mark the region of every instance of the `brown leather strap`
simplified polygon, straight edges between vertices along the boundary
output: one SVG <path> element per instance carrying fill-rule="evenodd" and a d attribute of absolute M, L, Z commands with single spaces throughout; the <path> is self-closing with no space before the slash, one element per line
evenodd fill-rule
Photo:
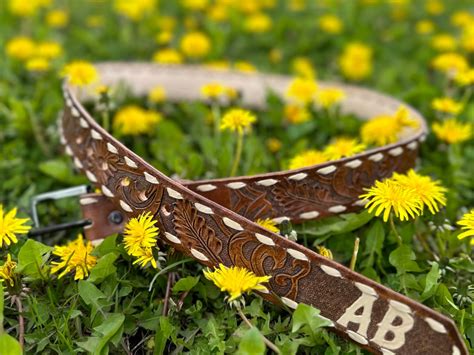
<path fill-rule="evenodd" d="M 127 219 L 149 210 L 157 218 L 163 241 L 207 266 L 215 266 L 219 264 L 244 266 L 259 275 L 271 275 L 268 294 L 261 294 L 265 299 L 295 308 L 299 302 L 310 304 L 320 309 L 323 316 L 331 320 L 334 330 L 373 352 L 387 354 L 467 354 L 466 348 L 454 324 L 450 319 L 296 243 L 268 231 L 246 218 L 287 216 L 296 220 L 320 217 L 357 208 L 357 197 L 362 186 L 370 185 L 374 180 L 411 167 L 415 160 L 418 141 L 423 139 L 426 129 L 423 119 L 416 111 L 410 110 L 411 116 L 419 120 L 421 129 L 409 132 L 396 144 L 365 152 L 353 157 L 302 169 L 245 177 L 187 183 L 189 187 L 166 176 L 128 149 L 97 124 L 81 104 L 78 93 L 66 84 L 64 88 L 65 106 L 61 127 L 61 134 L 67 154 L 71 155 L 75 164 L 103 194 L 83 196 L 80 201 L 95 223 L 91 227 L 97 237 L 107 230 L 103 219 L 116 209 Z M 110 86 L 124 80 L 136 94 L 143 94 L 156 85 L 164 85 L 171 99 L 196 99 L 201 85 L 214 80 L 243 90 L 245 105 L 262 106 L 266 88 L 281 94 L 289 81 L 287 77 L 214 72 L 192 67 L 162 67 L 140 63 L 98 65 L 103 82 Z M 366 118 L 383 113 L 393 113 L 401 102 L 367 90 L 343 86 L 347 97 L 342 109 Z M 259 194 L 263 203 L 249 209 L 239 198 L 254 200 Z M 279 190 L 286 190 L 288 203 L 282 203 Z M 115 231 L 120 230 L 121 225 L 114 225 Z"/>

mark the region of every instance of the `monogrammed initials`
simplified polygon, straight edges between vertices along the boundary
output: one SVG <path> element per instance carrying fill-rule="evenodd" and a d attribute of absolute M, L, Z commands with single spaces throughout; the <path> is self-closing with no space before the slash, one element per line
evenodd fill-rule
<path fill-rule="evenodd" d="M 389 306 L 381 322 L 377 324 L 377 330 L 371 341 L 387 349 L 394 350 L 399 348 L 405 344 L 405 334 L 413 328 L 414 320 L 412 316 L 408 313 L 403 311 L 389 303 Z M 368 329 L 370 324 L 373 305 L 377 297 L 373 295 L 363 293 L 351 306 L 347 308 L 345 312 L 337 321 L 338 324 L 347 327 L 349 323 L 354 323 L 359 325 L 356 332 L 366 338 Z"/>

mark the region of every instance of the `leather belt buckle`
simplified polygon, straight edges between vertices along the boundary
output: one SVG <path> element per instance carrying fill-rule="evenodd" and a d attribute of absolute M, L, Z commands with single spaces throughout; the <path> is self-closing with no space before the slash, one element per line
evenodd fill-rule
<path fill-rule="evenodd" d="M 80 185 L 78 186 L 42 193 L 34 196 L 31 200 L 30 204 L 31 208 L 31 214 L 34 225 L 34 228 L 27 234 L 31 237 L 36 237 L 55 232 L 77 228 L 81 228 L 86 227 L 92 224 L 91 219 L 83 219 L 57 224 L 52 224 L 47 226 L 41 227 L 37 209 L 37 205 L 42 202 L 67 198 L 78 196 L 88 193 L 91 188 L 87 185 Z"/>

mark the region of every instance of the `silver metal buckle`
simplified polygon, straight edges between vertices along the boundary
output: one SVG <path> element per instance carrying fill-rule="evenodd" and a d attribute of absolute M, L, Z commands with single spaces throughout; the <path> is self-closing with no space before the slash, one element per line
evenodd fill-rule
<path fill-rule="evenodd" d="M 39 194 L 32 198 L 30 202 L 32 219 L 35 227 L 28 233 L 30 237 L 51 233 L 58 231 L 84 227 L 91 224 L 91 221 L 86 219 L 63 223 L 40 227 L 39 216 L 38 218 L 37 207 L 38 203 L 51 200 L 58 200 L 60 199 L 78 196 L 89 192 L 89 186 L 85 185 L 81 185 L 73 187 Z"/>

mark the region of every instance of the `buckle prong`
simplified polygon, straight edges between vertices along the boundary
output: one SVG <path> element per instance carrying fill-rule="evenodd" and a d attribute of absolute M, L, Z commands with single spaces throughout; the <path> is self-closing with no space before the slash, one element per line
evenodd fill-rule
<path fill-rule="evenodd" d="M 35 196 L 31 199 L 31 214 L 34 225 L 34 229 L 29 232 L 29 236 L 37 236 L 63 230 L 75 228 L 84 227 L 93 223 L 89 220 L 77 220 L 75 221 L 41 227 L 40 226 L 39 218 L 37 210 L 37 205 L 41 202 L 52 200 L 58 200 L 60 199 L 78 196 L 89 192 L 89 186 L 85 185 L 81 185 L 73 187 L 58 190 L 42 193 Z"/>

